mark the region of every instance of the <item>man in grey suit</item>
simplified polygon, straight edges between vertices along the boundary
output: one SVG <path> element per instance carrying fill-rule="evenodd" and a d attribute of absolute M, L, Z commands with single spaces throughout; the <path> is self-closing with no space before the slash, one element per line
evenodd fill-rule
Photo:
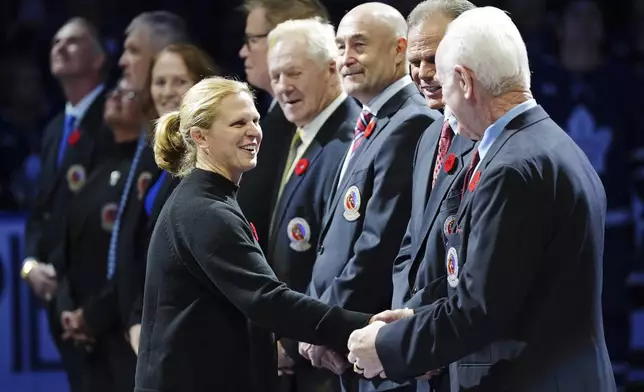
<path fill-rule="evenodd" d="M 415 147 L 422 133 L 440 114 L 429 109 L 406 71 L 407 24 L 401 14 L 392 7 L 379 3 L 367 3 L 352 9 L 340 22 L 336 36 L 343 87 L 346 92 L 362 104 L 362 112 L 356 120 L 353 141 L 342 161 L 332 188 L 332 193 L 322 225 L 309 294 L 327 303 L 350 309 L 377 312 L 390 308 L 392 288 L 391 270 L 410 216 L 411 204 L 411 185 Z M 361 379 L 363 385 L 358 388 L 358 378 L 350 373 L 342 380 L 345 390 L 373 391 L 373 382 Z M 319 349 L 302 343 L 299 351 L 316 366 Z"/>
<path fill-rule="evenodd" d="M 387 325 L 381 322 L 354 332 L 349 340 L 349 359 L 369 377 L 382 373 L 395 380 L 404 380 L 449 364 L 451 391 L 576 392 L 611 392 L 616 390 L 604 338 L 601 314 L 602 261 L 606 199 L 601 181 L 586 156 L 534 100 L 530 91 L 530 72 L 525 44 L 516 27 L 504 12 L 494 7 L 484 7 L 465 12 L 451 24 L 436 54 L 437 76 L 443 88 L 443 99 L 458 119 L 458 128 L 463 135 L 480 141 L 463 182 L 463 198 L 454 222 L 456 228 L 446 236 L 447 296 L 414 310 L 415 314 Z"/>

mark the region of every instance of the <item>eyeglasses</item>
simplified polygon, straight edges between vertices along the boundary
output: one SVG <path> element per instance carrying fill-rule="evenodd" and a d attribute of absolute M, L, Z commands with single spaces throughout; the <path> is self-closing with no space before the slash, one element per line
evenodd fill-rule
<path fill-rule="evenodd" d="M 248 47 L 250 49 L 252 45 L 256 45 L 261 39 L 266 38 L 267 38 L 268 34 L 269 33 L 265 34 L 255 34 L 251 35 L 247 34 L 244 35 L 244 45 Z"/>

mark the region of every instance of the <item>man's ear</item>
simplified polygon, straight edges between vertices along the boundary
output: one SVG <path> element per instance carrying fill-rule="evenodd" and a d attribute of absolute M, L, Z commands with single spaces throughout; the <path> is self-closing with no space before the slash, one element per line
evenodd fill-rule
<path fill-rule="evenodd" d="M 456 79 L 456 82 L 463 92 L 464 99 L 471 99 L 474 94 L 474 75 L 472 71 L 460 65 L 454 65 L 454 71 Z"/>

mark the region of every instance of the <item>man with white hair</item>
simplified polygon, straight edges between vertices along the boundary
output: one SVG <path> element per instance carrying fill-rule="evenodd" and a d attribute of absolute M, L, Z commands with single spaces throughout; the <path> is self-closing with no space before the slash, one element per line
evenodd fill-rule
<path fill-rule="evenodd" d="M 248 83 L 265 92 L 272 98 L 270 106 L 260 121 L 263 134 L 262 144 L 258 154 L 257 165 L 254 169 L 244 174 L 237 197 L 240 207 L 249 221 L 253 223 L 257 231 L 260 245 L 266 254 L 271 214 L 271 198 L 258 198 L 257 195 L 269 194 L 275 191 L 281 180 L 280 164 L 287 156 L 290 141 L 297 127 L 288 121 L 276 99 L 268 72 L 267 57 L 268 47 L 267 36 L 280 23 L 290 20 L 308 19 L 318 17 L 328 21 L 328 12 L 320 0 L 244 0 L 243 8 L 247 13 L 244 42 L 239 52 L 239 56 L 244 62 L 244 69 Z"/>
<path fill-rule="evenodd" d="M 461 134 L 480 141 L 463 184 L 464 195 L 454 222 L 455 230 L 446 235 L 446 260 L 448 295 L 390 324 L 377 322 L 353 333 L 349 340 L 349 359 L 369 377 L 381 374 L 396 380 L 404 380 L 450 364 L 451 391 L 525 391 L 610 392 L 616 389 L 604 338 L 601 317 L 601 283 L 606 198 L 600 179 L 583 152 L 532 98 L 526 47 L 516 27 L 504 12 L 494 7 L 485 7 L 465 12 L 450 25 L 436 55 L 437 75 L 443 89 L 443 100 L 454 111 Z"/>
<path fill-rule="evenodd" d="M 318 18 L 287 21 L 278 25 L 268 36 L 268 68 L 272 90 L 287 119 L 298 127 L 290 143 L 288 152 L 279 163 L 280 182 L 271 196 L 272 204 L 268 243 L 266 255 L 278 278 L 283 281 L 292 289 L 302 292 L 307 290 L 316 256 L 317 240 L 320 232 L 325 205 L 332 188 L 332 180 L 351 142 L 356 118 L 360 116 L 361 107 L 342 90 L 336 59 L 335 32 L 333 26 Z M 297 342 L 283 338 L 278 345 L 279 369 L 286 373 L 295 372 L 291 379 L 295 385 L 287 390 L 304 392 L 323 390 L 328 392 L 339 390 L 338 378 L 328 371 L 314 368 L 298 354 Z M 341 356 L 330 353 L 323 359 L 343 365 L 348 362 Z M 341 366 L 338 371 L 346 370 L 346 366 Z"/>
<path fill-rule="evenodd" d="M 429 109 L 409 76 L 406 58 L 407 38 L 407 24 L 403 16 L 393 7 L 380 3 L 365 3 L 353 9 L 345 15 L 338 27 L 336 42 L 339 52 L 338 60 L 344 90 L 362 104 L 362 112 L 356 120 L 353 141 L 341 162 L 341 166 L 333 182 L 332 193 L 322 225 L 309 294 L 329 304 L 366 312 L 378 312 L 391 307 L 392 283 L 392 267 L 410 217 L 412 176 L 414 151 L 421 135 L 440 113 Z M 360 380 L 349 372 L 342 380 L 345 390 L 359 391 L 380 390 L 411 390 L 411 386 L 378 385 L 368 380 Z M 300 352 L 316 365 L 323 350 L 307 344 L 300 344 Z"/>

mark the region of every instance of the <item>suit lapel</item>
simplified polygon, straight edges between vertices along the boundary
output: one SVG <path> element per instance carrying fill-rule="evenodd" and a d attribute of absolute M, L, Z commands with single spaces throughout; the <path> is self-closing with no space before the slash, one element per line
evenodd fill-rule
<path fill-rule="evenodd" d="M 77 164 L 83 167 L 86 181 L 90 174 L 92 155 L 95 147 L 96 135 L 102 126 L 102 117 L 105 98 L 105 93 L 101 92 L 96 98 L 87 110 L 77 127 L 73 128 L 80 130 L 80 137 L 75 145 L 67 145 L 63 158 L 52 183 L 50 192 L 57 188 L 58 184 L 62 181 L 65 186 L 69 186 L 67 178 L 71 166 Z M 58 167 L 56 163 L 58 151 L 63 134 L 64 120 L 64 115 L 56 141 L 56 147 L 52 159 L 54 168 Z"/>
<path fill-rule="evenodd" d="M 489 164 L 507 141 L 509 140 L 511 136 L 525 128 L 549 117 L 545 110 L 538 104 L 535 108 L 530 109 L 516 117 L 509 123 L 492 144 L 490 148 L 481 162 L 477 171 L 472 173 L 473 178 L 478 170 L 483 176 L 484 171 Z M 473 192 L 469 190 L 469 186 L 464 187 L 464 195 L 456 219 L 457 225 L 459 225 L 471 200 L 476 189 Z"/>
<path fill-rule="evenodd" d="M 52 191 L 59 178 L 62 174 L 58 173 L 57 157 L 61 139 L 62 138 L 64 123 L 64 114 L 55 119 L 57 120 L 52 123 L 52 129 L 55 131 L 52 136 L 49 147 L 43 160 L 43 169 L 42 174 L 45 179 L 44 190 L 46 195 L 49 195 Z"/>
<path fill-rule="evenodd" d="M 404 87 L 390 98 L 382 107 L 378 112 L 376 116 L 376 123 L 374 130 L 369 138 L 363 141 L 348 164 L 344 175 L 340 184 L 337 186 L 332 198 L 321 233 L 321 238 L 325 235 L 339 202 L 349 184 L 349 180 L 354 170 L 364 158 L 366 152 L 389 122 L 391 117 L 395 114 L 411 95 L 418 94 L 418 88 L 412 83 Z M 339 172 L 335 179 L 339 178 Z M 337 179 L 333 184 L 337 184 Z"/>
<path fill-rule="evenodd" d="M 274 217 L 273 226 L 271 232 L 274 237 L 277 233 L 276 229 L 280 227 L 288 206 L 292 198 L 305 177 L 307 173 L 305 172 L 300 175 L 292 174 L 285 185 L 281 197 L 273 210 L 280 215 Z M 318 158 L 323 149 L 322 145 L 318 142 L 317 137 L 310 144 L 301 159 L 306 159 L 310 162 L 308 168 L 315 164 L 316 159 Z"/>
<path fill-rule="evenodd" d="M 437 187 L 431 191 L 423 216 L 423 225 L 421 226 L 420 237 L 421 240 L 417 242 L 412 250 L 412 259 L 416 260 L 420 249 L 427 240 L 428 234 L 435 221 L 442 203 L 450 190 L 454 186 L 460 186 L 454 183 L 463 169 L 467 170 L 467 163 L 464 158 L 469 151 L 473 148 L 474 144 L 471 140 L 463 137 L 456 137 L 447 154 L 453 153 L 458 157 L 457 161 L 457 167 L 452 174 L 448 174 L 441 170 L 438 175 L 441 181 L 437 181 Z M 433 167 L 431 171 L 433 175 Z M 431 177 L 428 174 L 427 178 Z"/>

